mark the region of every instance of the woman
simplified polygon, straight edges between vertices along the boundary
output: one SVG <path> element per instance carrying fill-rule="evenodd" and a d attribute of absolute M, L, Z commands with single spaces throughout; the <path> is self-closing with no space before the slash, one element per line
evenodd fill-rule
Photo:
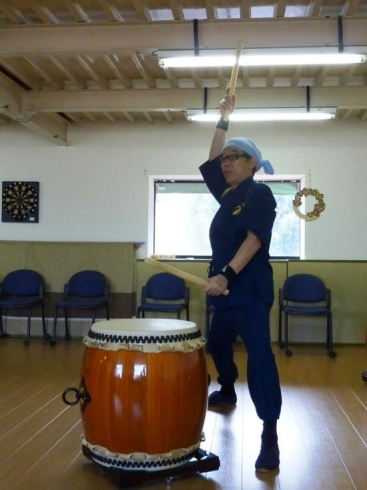
<path fill-rule="evenodd" d="M 201 166 L 200 170 L 209 189 L 220 205 L 210 227 L 210 238 L 212 253 L 208 284 L 205 289 L 214 312 L 208 338 L 208 350 L 212 357 L 218 373 L 218 379 L 221 389 L 210 394 L 208 402 L 210 406 L 221 404 L 235 404 L 237 400 L 234 384 L 238 376 L 238 371 L 233 359 L 233 343 L 239 335 L 244 342 L 248 353 L 247 374 L 249 391 L 259 417 L 263 422 L 260 453 L 255 464 L 256 471 L 268 471 L 279 467 L 279 455 L 277 425 L 282 403 L 278 372 L 270 340 L 270 311 L 274 298 L 274 290 L 272 270 L 269 260 L 269 251 L 276 204 L 274 197 L 269 187 L 255 182 L 252 176 L 262 167 L 266 173 L 274 173 L 269 161 L 262 159 L 261 152 L 254 142 L 246 138 L 238 137 L 225 141 L 229 123 L 223 119 L 224 113 L 234 111 L 235 97 L 226 95 L 220 104 L 221 117 L 217 123 L 209 154 L 209 160 Z M 221 294 L 229 288 L 229 296 Z"/>

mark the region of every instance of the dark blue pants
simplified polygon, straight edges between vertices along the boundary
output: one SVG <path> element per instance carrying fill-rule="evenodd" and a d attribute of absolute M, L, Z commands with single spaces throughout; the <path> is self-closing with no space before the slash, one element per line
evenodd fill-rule
<path fill-rule="evenodd" d="M 257 414 L 261 420 L 277 420 L 280 415 L 282 400 L 278 372 L 271 346 L 270 333 L 270 321 L 269 316 L 271 305 L 263 301 L 258 297 L 253 297 L 244 303 L 244 305 L 227 308 L 215 308 L 208 337 L 208 349 L 212 357 L 218 373 L 218 383 L 222 385 L 235 382 L 238 377 L 238 370 L 233 358 L 233 344 L 238 336 L 244 341 L 248 356 L 247 361 L 247 379 L 250 395 L 255 406 Z"/>

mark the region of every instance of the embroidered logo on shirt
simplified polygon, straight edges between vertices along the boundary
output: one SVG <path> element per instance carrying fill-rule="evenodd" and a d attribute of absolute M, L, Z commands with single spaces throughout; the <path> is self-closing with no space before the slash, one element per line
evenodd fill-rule
<path fill-rule="evenodd" d="M 221 196 L 221 199 L 229 192 L 233 190 L 232 187 L 229 187 L 225 189 Z"/>
<path fill-rule="evenodd" d="M 236 215 L 240 214 L 244 208 L 245 207 L 245 203 L 243 203 L 240 205 L 235 207 L 231 212 L 231 214 L 235 216 Z"/>

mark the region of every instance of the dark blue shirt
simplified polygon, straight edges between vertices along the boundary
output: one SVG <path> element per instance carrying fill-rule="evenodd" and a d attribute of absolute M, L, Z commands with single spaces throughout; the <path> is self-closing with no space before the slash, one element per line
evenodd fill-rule
<path fill-rule="evenodd" d="M 209 296 L 209 302 L 216 307 L 227 307 L 241 305 L 247 300 L 255 295 L 260 295 L 263 300 L 272 304 L 274 299 L 274 292 L 272 268 L 269 262 L 269 251 L 272 229 L 275 218 L 276 201 L 269 187 L 264 184 L 256 183 L 252 177 L 248 178 L 233 189 L 227 184 L 223 175 L 219 158 L 205 162 L 199 169 L 209 190 L 221 206 L 212 220 L 209 233 L 212 250 L 212 259 L 209 271 L 209 277 L 217 275 L 223 267 L 231 261 L 250 231 L 261 241 L 261 248 L 227 288 L 231 291 L 228 296 Z"/>

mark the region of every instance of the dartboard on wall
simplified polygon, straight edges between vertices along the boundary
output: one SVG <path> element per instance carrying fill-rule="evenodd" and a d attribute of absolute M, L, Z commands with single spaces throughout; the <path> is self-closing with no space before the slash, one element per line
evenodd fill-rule
<path fill-rule="evenodd" d="M 2 222 L 33 223 L 38 223 L 39 219 L 39 182 L 2 181 Z"/>

